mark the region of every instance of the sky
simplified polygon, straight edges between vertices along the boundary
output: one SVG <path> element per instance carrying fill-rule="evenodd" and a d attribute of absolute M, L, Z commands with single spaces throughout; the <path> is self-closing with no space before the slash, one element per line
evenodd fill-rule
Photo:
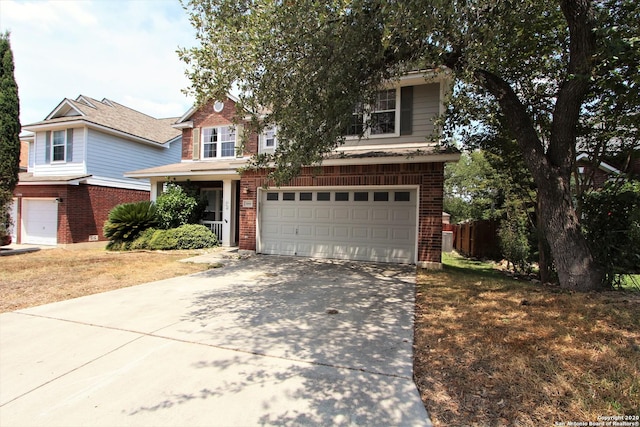
<path fill-rule="evenodd" d="M 46 0 L 28 1 L 0 0 L 0 33 L 10 31 L 10 42 L 14 57 L 15 76 L 18 86 L 21 112 L 20 117 L 23 125 L 43 120 L 64 98 L 76 99 L 80 94 L 100 100 L 106 98 L 157 118 L 180 117 L 191 107 L 193 100 L 181 92 L 189 86 L 188 78 L 184 74 L 185 66 L 176 53 L 177 48 L 196 46 L 195 32 L 178 0 Z"/>

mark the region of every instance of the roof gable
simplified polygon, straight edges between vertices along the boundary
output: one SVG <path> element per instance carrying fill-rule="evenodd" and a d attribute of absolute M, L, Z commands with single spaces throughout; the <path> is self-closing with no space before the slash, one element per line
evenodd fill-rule
<path fill-rule="evenodd" d="M 181 117 L 174 123 L 174 127 L 178 128 L 189 127 L 184 125 L 188 123 L 193 115 L 195 113 L 201 109 L 208 105 L 214 105 L 211 101 L 199 106 L 194 105 Z M 227 94 L 227 98 L 235 103 L 239 103 L 239 98 L 231 94 Z"/>
<path fill-rule="evenodd" d="M 76 117 L 84 115 L 80 109 L 76 108 L 73 104 L 71 100 L 65 98 L 44 120 L 49 120 L 62 117 Z"/>
<path fill-rule="evenodd" d="M 127 134 L 137 139 L 142 139 L 154 143 L 163 144 L 172 140 L 181 134 L 179 130 L 172 128 L 171 124 L 175 122 L 175 118 L 157 119 L 113 101 L 105 98 L 101 101 L 80 94 L 75 100 L 65 98 L 43 121 L 24 126 L 28 130 L 33 130 L 37 127 L 41 128 L 46 125 L 80 121 L 89 126 L 95 125 L 102 128 L 107 128 L 122 134 Z"/>

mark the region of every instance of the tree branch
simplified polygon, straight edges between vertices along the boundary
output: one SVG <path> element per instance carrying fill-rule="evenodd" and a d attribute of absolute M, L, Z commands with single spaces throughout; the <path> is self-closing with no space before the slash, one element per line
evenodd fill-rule
<path fill-rule="evenodd" d="M 568 73 L 560 86 L 554 111 L 551 132 L 551 138 L 548 155 L 549 161 L 569 175 L 575 156 L 576 129 L 582 105 L 590 85 L 590 76 L 593 67 L 592 58 L 595 51 L 595 37 L 592 26 L 593 14 L 591 0 L 564 0 L 560 2 L 562 11 L 567 21 L 570 36 Z"/>
<path fill-rule="evenodd" d="M 536 133 L 530 116 L 526 109 L 510 85 L 505 81 L 489 71 L 480 69 L 473 73 L 478 80 L 480 85 L 484 88 L 496 98 L 504 116 L 506 124 L 509 130 L 515 138 L 523 154 L 525 161 L 530 169 L 536 181 L 543 176 L 547 176 L 549 165 L 545 155 L 543 145 Z"/>

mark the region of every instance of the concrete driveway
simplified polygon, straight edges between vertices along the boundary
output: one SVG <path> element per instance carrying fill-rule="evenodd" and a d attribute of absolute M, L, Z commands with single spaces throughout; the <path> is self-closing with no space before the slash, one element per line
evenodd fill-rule
<path fill-rule="evenodd" d="M 413 316 L 415 269 L 411 267 L 270 256 L 257 256 L 210 271 L 0 315 L 0 426 L 195 426 L 330 425 L 431 426 L 412 379 Z"/>

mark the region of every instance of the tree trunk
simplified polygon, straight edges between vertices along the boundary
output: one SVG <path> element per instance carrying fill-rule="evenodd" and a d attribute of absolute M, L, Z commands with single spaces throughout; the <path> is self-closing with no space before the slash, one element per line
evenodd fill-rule
<path fill-rule="evenodd" d="M 583 291 L 602 290 L 603 273 L 595 262 L 585 238 L 582 234 L 577 216 L 571 200 L 571 194 L 568 180 L 556 176 L 554 180 L 536 180 L 540 199 L 540 216 L 544 224 L 544 230 L 556 266 L 561 287 L 572 290 Z"/>
<path fill-rule="evenodd" d="M 540 207 L 542 199 L 539 192 L 536 192 L 536 223 L 538 246 L 538 251 L 539 255 L 538 260 L 540 279 L 543 284 L 551 282 L 553 280 L 551 270 L 552 257 L 550 255 L 549 245 L 546 239 L 544 223 L 542 215 L 540 213 L 541 208 Z"/>

